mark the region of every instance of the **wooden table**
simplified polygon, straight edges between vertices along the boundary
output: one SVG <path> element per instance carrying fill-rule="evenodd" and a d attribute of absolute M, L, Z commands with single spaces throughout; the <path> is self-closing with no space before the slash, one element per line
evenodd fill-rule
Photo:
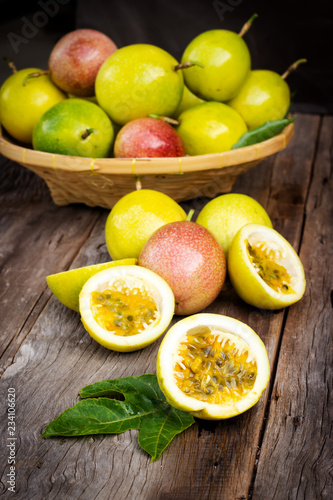
<path fill-rule="evenodd" d="M 78 206 L 55 207 L 42 180 L 24 168 L 1 156 L 1 289 L 1 433 L 2 439 L 0 496 L 4 498 L 80 500 L 230 499 L 332 499 L 332 442 L 330 436 L 332 425 L 332 277 L 332 213 L 333 202 L 331 168 L 333 118 L 299 114 L 296 119 L 294 139 L 284 151 L 268 159 L 238 179 L 233 190 L 253 196 L 266 208 L 276 229 L 286 237 L 300 254 L 306 272 L 307 288 L 302 300 L 288 309 L 272 312 L 255 309 L 242 302 L 228 285 L 207 311 L 233 316 L 249 324 L 262 338 L 267 348 L 272 370 L 270 384 L 257 405 L 246 413 L 230 420 L 218 422 L 197 421 L 190 429 L 177 436 L 158 461 L 150 463 L 148 455 L 137 445 L 137 430 L 122 434 L 74 439 L 41 439 L 40 435 L 48 423 L 79 400 L 78 391 L 84 386 L 103 379 L 154 372 L 159 340 L 142 351 L 126 354 L 108 351 L 93 340 L 84 330 L 78 314 L 66 308 L 53 297 L 44 278 L 49 274 L 108 260 L 104 237 L 104 227 L 108 210 Z M 7 395 L 10 388 L 16 392 L 16 495 L 8 491 Z M 184 203 L 185 208 L 199 208 L 207 199 Z"/>

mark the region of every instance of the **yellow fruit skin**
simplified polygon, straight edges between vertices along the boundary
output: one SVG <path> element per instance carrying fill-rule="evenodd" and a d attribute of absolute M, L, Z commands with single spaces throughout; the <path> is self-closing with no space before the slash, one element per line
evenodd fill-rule
<path fill-rule="evenodd" d="M 280 235 L 286 246 L 299 263 L 297 268 L 299 277 L 304 285 L 299 293 L 295 294 L 287 294 L 284 296 L 281 294 L 274 294 L 271 297 L 267 292 L 263 281 L 256 272 L 252 270 L 252 266 L 247 256 L 244 243 L 244 232 L 246 228 L 251 227 L 260 229 L 260 225 L 253 224 L 253 225 L 244 226 L 235 236 L 230 247 L 228 255 L 228 271 L 231 282 L 236 292 L 243 300 L 249 304 L 262 309 L 275 310 L 286 307 L 300 300 L 304 293 L 306 284 L 303 267 L 296 253 L 290 244 Z M 269 230 L 278 233 L 272 229 Z"/>
<path fill-rule="evenodd" d="M 205 66 L 193 66 L 184 70 L 184 75 L 185 83 L 194 94 L 206 100 L 222 102 L 231 99 L 236 95 L 248 74 L 251 66 L 251 60 L 249 51 L 245 42 L 239 35 L 231 31 L 218 29 L 220 30 L 210 30 L 202 33 L 193 39 L 187 47 L 182 57 L 182 62 L 191 61 L 198 61 Z"/>
<path fill-rule="evenodd" d="M 106 243 L 109 253 L 114 260 L 128 258 L 138 258 L 143 246 L 156 229 L 170 222 L 186 220 L 186 213 L 177 203 L 168 196 L 160 192 L 152 190 L 139 190 L 128 194 L 118 201 L 111 211 L 106 222 L 105 233 Z"/>
<path fill-rule="evenodd" d="M 98 104 L 96 97 L 97 96 L 92 96 L 88 97 L 79 97 L 82 99 L 86 100 L 95 104 Z M 68 96 L 69 99 L 76 99 L 79 98 L 75 95 L 69 93 Z"/>
<path fill-rule="evenodd" d="M 184 90 L 181 102 L 180 103 L 174 114 L 174 117 L 177 118 L 179 117 L 181 113 L 190 108 L 198 104 L 200 104 L 204 102 L 205 101 L 201 99 L 195 95 L 184 85 Z"/>
<path fill-rule="evenodd" d="M 179 117 L 180 124 L 176 129 L 184 142 L 185 150 L 188 155 L 199 155 L 217 153 L 231 150 L 232 146 L 248 131 L 245 123 L 241 116 L 233 109 L 225 104 L 216 102 L 204 102 L 204 103 L 193 106 L 183 112 Z"/>
<path fill-rule="evenodd" d="M 183 78 L 182 71 L 175 71 L 174 67 L 179 63 L 170 54 L 156 46 L 145 44 L 136 44 L 120 48 L 105 61 L 98 72 L 95 84 L 96 97 L 99 104 L 116 124 L 122 125 L 135 119 L 145 117 L 151 114 L 170 116 L 174 113 L 181 100 L 183 91 Z"/>
<path fill-rule="evenodd" d="M 54 105 L 62 100 L 66 99 L 66 95 L 59 89 L 55 86 L 48 75 L 43 75 L 37 78 L 32 78 L 27 80 L 25 85 L 23 85 L 24 78 L 31 73 L 41 72 L 41 69 L 33 68 L 28 68 L 16 72 L 9 77 L 3 84 L 0 91 L 0 104 L 1 114 L 0 119 L 1 123 L 10 134 L 16 139 L 25 143 L 31 143 L 33 130 L 35 126 L 43 114 Z"/>
<path fill-rule="evenodd" d="M 250 130 L 256 128 L 268 121 L 277 120 L 284 118 L 290 106 L 290 92 L 289 87 L 285 80 L 275 72 L 266 70 L 255 70 L 250 72 L 249 76 L 241 88 L 238 94 L 228 104 L 236 110 L 243 118 Z"/>
<path fill-rule="evenodd" d="M 212 233 L 222 246 L 226 256 L 234 236 L 242 226 L 251 223 L 262 224 L 271 228 L 272 224 L 268 215 L 264 209 L 257 201 L 250 197 L 242 194 L 230 193 L 231 194 L 222 195 L 208 202 L 201 211 L 198 216 L 196 222 L 204 226 Z"/>
<path fill-rule="evenodd" d="M 215 314 L 202 313 L 187 317 L 172 326 L 165 335 L 160 346 L 158 353 L 156 370 L 158 383 L 168 402 L 172 406 L 183 411 L 187 411 L 197 418 L 201 418 L 207 420 L 220 420 L 230 418 L 246 411 L 257 403 L 266 387 L 268 383 L 270 375 L 270 367 L 267 352 L 263 343 L 259 337 L 250 327 L 239 321 L 229 317 Z M 180 337 L 189 329 L 199 325 L 209 325 L 218 327 L 239 335 L 246 340 L 255 351 L 258 356 L 257 360 L 258 370 L 257 376 L 258 380 L 256 384 L 255 389 L 246 396 L 246 404 L 244 405 L 245 400 L 238 402 L 232 402 L 228 405 L 213 405 L 198 401 L 183 394 L 176 385 L 173 373 L 173 354 Z M 198 407 L 195 410 L 193 406 Z"/>
<path fill-rule="evenodd" d="M 114 261 L 88 266 L 59 273 L 47 276 L 46 278 L 48 285 L 52 292 L 57 298 L 57 299 L 67 307 L 79 313 L 79 294 L 85 282 L 92 276 L 98 272 L 111 267 L 130 265 L 135 265 L 138 261 L 135 259 L 122 259 L 124 260 Z"/>

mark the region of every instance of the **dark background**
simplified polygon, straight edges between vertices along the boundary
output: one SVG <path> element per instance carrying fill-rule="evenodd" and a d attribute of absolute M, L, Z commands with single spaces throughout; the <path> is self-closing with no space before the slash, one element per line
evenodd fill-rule
<path fill-rule="evenodd" d="M 238 32 L 243 24 L 255 11 L 260 16 L 245 37 L 251 53 L 253 69 L 269 69 L 282 73 L 295 60 L 305 57 L 309 61 L 287 79 L 291 89 L 295 93 L 293 110 L 317 113 L 333 113 L 333 71 L 332 58 L 333 36 L 333 4 L 331 0 L 312 2 L 285 0 L 276 1 L 262 0 L 255 1 L 243 0 L 161 0 L 157 1 L 113 0 L 27 0 L 23 2 L 12 0 L 0 0 L 0 56 L 7 56 L 15 61 L 19 69 L 26 67 L 36 67 L 47 68 L 48 56 L 54 45 L 63 34 L 76 28 L 93 28 L 108 34 L 119 47 L 134 43 L 151 43 L 164 48 L 179 60 L 187 44 L 198 34 L 209 29 L 228 29 Z M 0 83 L 11 73 L 6 63 L 0 58 Z"/>

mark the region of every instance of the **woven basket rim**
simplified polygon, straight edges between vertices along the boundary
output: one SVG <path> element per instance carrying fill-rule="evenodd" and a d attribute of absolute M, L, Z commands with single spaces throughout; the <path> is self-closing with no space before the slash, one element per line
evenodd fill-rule
<path fill-rule="evenodd" d="M 290 122 L 281 133 L 272 138 L 257 144 L 225 152 L 194 156 L 154 158 L 96 158 L 59 155 L 37 151 L 17 144 L 4 136 L 0 125 L 0 153 L 6 157 L 28 167 L 29 165 L 49 170 L 56 170 L 86 172 L 93 172 L 103 174 L 139 175 L 144 174 L 160 175 L 191 172 L 215 169 L 221 169 L 260 160 L 277 152 L 284 149 L 293 136 L 294 124 Z"/>

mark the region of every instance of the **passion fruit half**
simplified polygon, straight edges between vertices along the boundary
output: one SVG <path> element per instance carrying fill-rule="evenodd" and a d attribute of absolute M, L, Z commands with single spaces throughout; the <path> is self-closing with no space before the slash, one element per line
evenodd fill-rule
<path fill-rule="evenodd" d="M 245 302 L 262 309 L 278 309 L 289 306 L 301 299 L 304 293 L 306 284 L 303 266 L 297 254 L 289 242 L 273 229 L 259 224 L 247 224 L 238 231 L 231 244 L 228 256 L 228 269 L 230 279 L 237 293 Z"/>
<path fill-rule="evenodd" d="M 127 265 L 135 265 L 138 261 L 133 258 L 129 258 L 120 260 L 97 264 L 70 270 L 55 274 L 50 275 L 46 277 L 47 282 L 49 287 L 58 300 L 68 307 L 79 313 L 79 295 L 85 282 L 96 273 L 108 268 L 113 267 Z"/>
<path fill-rule="evenodd" d="M 174 296 L 168 284 L 160 277 L 150 270 L 133 265 L 109 268 L 96 274 L 85 283 L 80 294 L 79 301 L 81 318 L 85 328 L 92 337 L 98 342 L 109 349 L 117 351 L 134 351 L 147 346 L 159 337 L 167 328 L 173 316 L 175 304 Z"/>
<path fill-rule="evenodd" d="M 244 412 L 257 403 L 269 380 L 270 370 L 266 348 L 257 334 L 247 325 L 233 318 L 215 314 L 207 314 L 203 313 L 187 317 L 174 325 L 166 334 L 159 349 L 157 360 L 157 376 L 160 387 L 170 405 L 182 410 L 187 411 L 199 418 L 214 420 L 230 418 Z"/>

